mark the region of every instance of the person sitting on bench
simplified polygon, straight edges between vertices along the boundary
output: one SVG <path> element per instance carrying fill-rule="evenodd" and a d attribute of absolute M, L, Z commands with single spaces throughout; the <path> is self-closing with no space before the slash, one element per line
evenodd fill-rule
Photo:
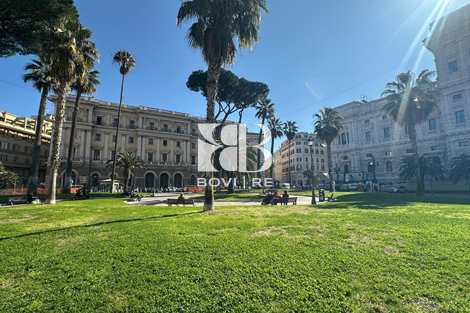
<path fill-rule="evenodd" d="M 177 200 L 178 202 L 178 204 L 183 204 L 185 203 L 185 199 L 183 193 L 181 193 Z"/>
<path fill-rule="evenodd" d="M 264 197 L 262 201 L 262 205 L 268 205 L 272 203 L 273 199 L 273 195 L 270 191 L 269 193 L 267 193 L 265 197 Z"/>
<path fill-rule="evenodd" d="M 281 198 L 278 192 L 279 191 L 275 191 L 275 192 L 272 199 L 271 203 L 272 205 L 276 205 L 280 202 Z"/>
<path fill-rule="evenodd" d="M 288 205 L 289 198 L 289 194 L 288 194 L 287 190 L 285 190 L 282 196 L 282 200 L 281 205 Z"/>

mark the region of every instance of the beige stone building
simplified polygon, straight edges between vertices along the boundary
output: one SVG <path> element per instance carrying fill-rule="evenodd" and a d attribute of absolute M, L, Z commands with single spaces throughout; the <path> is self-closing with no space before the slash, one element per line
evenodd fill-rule
<path fill-rule="evenodd" d="M 0 163 L 4 165 L 7 169 L 14 172 L 19 175 L 20 179 L 19 185 L 26 185 L 32 163 L 32 154 L 34 143 L 36 124 L 36 117 L 31 118 L 21 117 L 5 112 L 0 112 Z M 40 171 L 39 176 L 41 181 L 44 181 L 46 168 L 46 164 L 48 152 L 48 146 L 52 131 L 52 120 L 47 116 L 42 131 L 42 142 Z"/>
<path fill-rule="evenodd" d="M 275 180 L 281 183 L 290 183 L 294 186 L 299 187 L 304 187 L 311 184 L 308 178 L 305 174 L 305 171 L 310 170 L 312 165 L 312 158 L 316 175 L 323 176 L 323 174 L 328 172 L 326 150 L 322 144 L 316 137 L 314 134 L 304 133 L 298 133 L 293 140 L 286 140 L 282 143 L 280 149 L 274 153 L 274 176 Z M 309 142 L 313 141 L 312 153 L 311 154 Z"/>

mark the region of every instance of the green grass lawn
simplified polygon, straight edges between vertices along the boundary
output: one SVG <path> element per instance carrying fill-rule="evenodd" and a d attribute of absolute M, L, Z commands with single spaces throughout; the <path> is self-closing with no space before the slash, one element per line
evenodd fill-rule
<path fill-rule="evenodd" d="M 420 203 L 412 195 L 356 194 L 340 194 L 338 202 L 326 204 L 314 209 L 307 207 L 220 207 L 215 214 L 200 213 L 198 208 L 135 206 L 124 205 L 121 199 L 99 199 L 61 203 L 56 206 L 25 206 L 0 208 L 0 312 L 278 312 L 470 312 L 470 196 L 430 196 Z"/>

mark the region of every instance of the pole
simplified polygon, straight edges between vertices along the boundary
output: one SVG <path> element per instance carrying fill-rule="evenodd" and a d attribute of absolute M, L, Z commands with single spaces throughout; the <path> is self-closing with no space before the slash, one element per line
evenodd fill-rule
<path fill-rule="evenodd" d="M 122 108 L 123 94 L 124 80 L 125 76 L 126 75 L 122 74 L 121 88 L 120 95 L 120 101 L 118 111 L 117 123 L 116 128 L 115 139 L 114 152 L 112 169 L 111 186 L 111 193 L 115 192 L 114 186 L 115 182 L 116 163 L 117 155 L 117 151 L 119 138 L 120 117 Z"/>

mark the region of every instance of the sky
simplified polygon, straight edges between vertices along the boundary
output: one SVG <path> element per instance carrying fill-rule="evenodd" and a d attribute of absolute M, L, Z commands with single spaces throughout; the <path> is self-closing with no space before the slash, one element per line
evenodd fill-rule
<path fill-rule="evenodd" d="M 270 86 L 270 97 L 276 105 L 276 111 L 281 120 L 296 120 L 301 131 L 313 131 L 313 115 L 325 106 L 336 106 L 365 97 L 370 100 L 379 97 L 387 82 L 393 80 L 397 73 L 411 69 L 418 71 L 425 68 L 435 69 L 432 54 L 423 50 L 421 42 L 427 35 L 428 26 L 435 18 L 434 10 L 443 1 L 449 1 L 444 13 L 449 12 L 470 3 L 468 0 L 268 0 L 269 13 L 263 16 L 260 33 L 260 41 L 252 49 L 239 51 L 234 65 L 228 68 L 235 73 L 250 80 L 265 82 Z M 140 0 L 133 2 L 125 0 L 76 0 L 82 23 L 93 31 L 93 38 L 102 56 L 97 68 L 101 73 L 101 83 L 95 97 L 106 101 L 119 102 L 120 77 L 117 66 L 112 64 L 112 57 L 115 51 L 123 49 L 131 52 L 137 60 L 137 67 L 127 78 L 124 99 L 126 104 L 162 108 L 203 116 L 205 111 L 205 100 L 200 94 L 187 90 L 185 83 L 192 70 L 207 69 L 199 51 L 189 47 L 185 35 L 188 24 L 176 27 L 176 16 L 181 0 Z M 33 56 L 17 56 L 8 58 L 0 58 L 0 111 L 6 111 L 22 116 L 36 115 L 39 98 L 38 91 L 22 81 L 23 67 Z M 256 123 L 253 112 L 247 112 L 247 122 L 251 129 Z M 51 103 L 47 111 L 52 112 Z"/>

